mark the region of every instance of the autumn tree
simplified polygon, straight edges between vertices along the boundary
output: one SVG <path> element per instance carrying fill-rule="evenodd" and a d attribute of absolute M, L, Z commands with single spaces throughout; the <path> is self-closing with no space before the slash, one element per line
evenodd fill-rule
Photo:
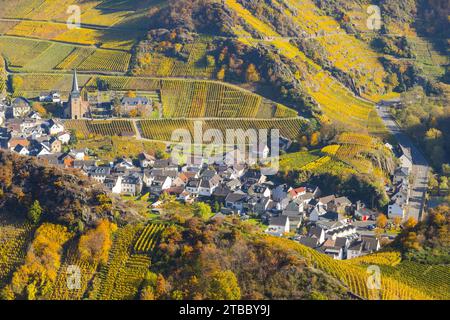
<path fill-rule="evenodd" d="M 225 77 L 225 70 L 223 67 L 218 71 L 216 76 L 218 80 L 223 81 Z"/>
<path fill-rule="evenodd" d="M 247 82 L 259 82 L 260 80 L 260 75 L 254 64 L 250 63 L 247 68 L 245 77 Z"/>
<path fill-rule="evenodd" d="M 241 297 L 241 293 L 239 285 L 235 275 L 230 269 L 225 271 L 217 271 L 212 274 L 209 283 L 209 287 L 206 294 L 209 299 L 218 300 L 239 300 Z"/>
<path fill-rule="evenodd" d="M 199 217 L 203 219 L 207 219 L 207 218 L 211 217 L 212 213 L 211 207 L 207 204 L 202 202 L 196 202 L 194 205 L 194 212 L 195 216 Z"/>
<path fill-rule="evenodd" d="M 376 223 L 377 227 L 384 229 L 386 227 L 388 220 L 386 216 L 387 215 L 381 214 L 377 217 Z"/>
<path fill-rule="evenodd" d="M 111 240 L 112 233 L 117 229 L 116 225 L 112 223 L 105 219 L 99 222 L 95 229 L 89 230 L 85 235 L 81 236 L 78 245 L 78 249 L 81 259 L 89 261 L 93 263 L 96 262 L 103 263 L 103 264 L 107 262 L 108 256 L 109 251 L 112 245 L 112 238 Z"/>
<path fill-rule="evenodd" d="M 47 112 L 47 111 L 43 106 L 41 103 L 37 102 L 35 102 L 34 104 L 33 102 L 32 109 L 36 112 L 40 114 L 38 115 L 45 116 L 46 116 Z"/>

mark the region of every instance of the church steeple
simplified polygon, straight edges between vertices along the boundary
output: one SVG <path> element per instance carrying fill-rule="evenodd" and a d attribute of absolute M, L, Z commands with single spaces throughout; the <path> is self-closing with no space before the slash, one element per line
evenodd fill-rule
<path fill-rule="evenodd" d="M 79 87 L 78 82 L 76 69 L 74 69 L 73 77 L 72 88 L 72 94 L 77 93 L 79 94 Z"/>

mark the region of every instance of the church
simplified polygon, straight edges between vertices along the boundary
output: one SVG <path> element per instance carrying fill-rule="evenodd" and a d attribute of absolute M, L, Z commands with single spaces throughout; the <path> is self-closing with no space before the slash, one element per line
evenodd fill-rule
<path fill-rule="evenodd" d="M 76 69 L 74 71 L 73 76 L 72 89 L 67 103 L 64 110 L 64 114 L 66 118 L 75 119 L 80 119 L 88 117 L 89 109 L 89 102 L 83 100 L 83 98 L 79 88 Z"/>

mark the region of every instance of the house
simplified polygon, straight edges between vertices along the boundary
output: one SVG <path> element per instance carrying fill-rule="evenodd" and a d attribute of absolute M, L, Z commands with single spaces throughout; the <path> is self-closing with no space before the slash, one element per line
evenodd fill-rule
<path fill-rule="evenodd" d="M 388 205 L 388 216 L 391 220 L 392 219 L 396 217 L 400 217 L 403 221 L 405 219 L 406 209 L 406 204 L 403 200 L 399 199 L 395 201 Z"/>
<path fill-rule="evenodd" d="M 235 191 L 237 192 L 229 193 L 225 199 L 225 207 L 231 209 L 238 211 L 242 211 L 244 206 L 244 204 L 247 198 L 247 194 L 241 191 Z"/>
<path fill-rule="evenodd" d="M 28 115 L 28 118 L 34 120 L 42 120 L 42 118 L 39 113 L 35 111 L 31 111 Z"/>
<path fill-rule="evenodd" d="M 21 118 L 25 117 L 31 112 L 31 108 L 30 103 L 26 98 L 22 97 L 16 97 L 11 104 L 12 117 L 17 118 Z"/>
<path fill-rule="evenodd" d="M 20 144 L 17 144 L 12 151 L 20 155 L 27 156 L 30 154 L 30 151 L 25 147 Z"/>
<path fill-rule="evenodd" d="M 139 163 L 141 168 L 145 168 L 152 167 L 154 164 L 156 159 L 155 157 L 144 152 L 142 154 L 141 152 L 138 156 Z"/>
<path fill-rule="evenodd" d="M 289 195 L 292 200 L 294 200 L 298 198 L 299 196 L 307 194 L 306 193 L 306 187 L 299 187 L 297 188 L 290 188 L 289 191 Z"/>
<path fill-rule="evenodd" d="M 353 238 L 356 233 L 356 227 L 352 225 L 344 225 L 337 228 L 333 228 L 326 230 L 325 235 L 326 239 L 332 239 L 334 240 L 338 238 L 345 238 L 349 237 Z"/>
<path fill-rule="evenodd" d="M 292 217 L 300 216 L 303 211 L 303 205 L 295 202 L 291 202 L 283 209 L 282 214 L 283 215 L 284 215 Z"/>
<path fill-rule="evenodd" d="M 48 93 L 40 93 L 39 97 L 39 101 L 42 102 L 47 102 L 60 103 L 61 101 L 61 97 L 59 93 L 54 91 L 52 92 Z"/>
<path fill-rule="evenodd" d="M 316 205 L 310 213 L 309 217 L 309 221 L 313 222 L 317 222 L 321 216 L 324 216 L 327 212 L 327 210 L 323 207 L 325 206 L 317 205 Z"/>
<path fill-rule="evenodd" d="M 200 182 L 198 189 L 198 194 L 201 196 L 205 196 L 210 197 L 215 189 L 219 185 L 220 181 L 220 176 L 216 175 L 215 175 L 211 177 L 203 177 Z"/>
<path fill-rule="evenodd" d="M 266 185 L 260 184 L 257 183 L 252 185 L 248 188 L 248 192 L 249 196 L 264 197 L 270 197 L 271 195 L 271 190 Z"/>
<path fill-rule="evenodd" d="M 331 210 L 337 212 L 341 214 L 345 214 L 348 213 L 352 205 L 352 203 L 347 197 L 341 196 L 343 197 L 338 197 L 331 201 L 328 206 L 329 206 L 328 210 Z"/>
<path fill-rule="evenodd" d="M 170 188 L 172 184 L 172 178 L 168 176 L 156 176 L 152 181 L 150 186 L 150 190 L 151 194 L 158 195 L 160 194 L 165 190 Z"/>
<path fill-rule="evenodd" d="M 74 149 L 70 151 L 70 155 L 75 159 L 73 160 L 85 160 L 86 156 L 86 150 L 84 149 Z"/>
<path fill-rule="evenodd" d="M 411 172 L 413 165 L 412 159 L 411 150 L 410 148 L 407 148 L 400 144 L 399 146 L 401 151 L 401 155 L 399 158 L 400 162 L 400 166 L 406 168 Z"/>
<path fill-rule="evenodd" d="M 281 236 L 285 234 L 290 232 L 290 226 L 289 217 L 285 216 L 278 216 L 280 217 L 275 217 L 271 219 L 267 230 L 265 231 L 269 234 L 277 236 Z"/>
<path fill-rule="evenodd" d="M 153 103 L 152 100 L 146 97 L 123 97 L 121 102 L 122 104 L 122 108 L 126 109 L 125 110 L 134 108 L 139 107 L 139 108 L 146 107 L 151 107 L 152 103 Z"/>
<path fill-rule="evenodd" d="M 337 240 L 331 239 L 327 239 L 320 248 L 319 252 L 320 251 L 336 260 L 343 260 L 344 258 L 344 246 L 336 244 Z"/>
<path fill-rule="evenodd" d="M 171 159 L 158 159 L 160 160 L 155 160 L 153 166 L 154 169 L 160 169 L 169 170 L 178 171 L 178 167 L 177 165 L 173 163 Z"/>
<path fill-rule="evenodd" d="M 366 221 L 370 219 L 372 219 L 378 215 L 377 212 L 374 211 L 364 207 L 357 209 L 354 212 L 354 218 L 360 221 Z"/>
<path fill-rule="evenodd" d="M 199 194 L 199 189 L 201 181 L 201 179 L 197 178 L 193 178 L 189 179 L 186 185 L 185 190 L 193 194 Z"/>
<path fill-rule="evenodd" d="M 258 143 L 257 146 L 253 146 L 251 149 L 251 155 L 252 157 L 250 163 L 255 163 L 260 162 L 268 158 L 269 156 L 270 151 L 269 147 L 265 144 Z"/>
<path fill-rule="evenodd" d="M 69 168 L 73 167 L 74 162 L 76 159 L 74 155 L 70 153 L 65 153 L 61 155 L 59 159 L 60 163 L 62 163 L 64 167 Z M 80 160 L 84 160 L 84 158 L 82 159 L 77 159 Z"/>
<path fill-rule="evenodd" d="M 69 144 L 71 137 L 70 133 L 68 132 L 61 132 L 56 135 L 56 136 L 59 141 L 61 141 L 62 144 L 65 145 Z"/>
<path fill-rule="evenodd" d="M 318 204 L 325 207 L 327 211 L 333 211 L 335 208 L 334 200 L 336 199 L 335 195 L 329 195 L 327 196 L 318 198 L 317 200 L 317 204 Z"/>
<path fill-rule="evenodd" d="M 347 259 L 350 259 L 365 255 L 371 253 L 378 251 L 381 248 L 379 240 L 375 237 L 366 236 L 362 236 L 360 240 L 356 241 L 349 246 L 347 250 Z"/>
<path fill-rule="evenodd" d="M 180 172 L 173 180 L 172 185 L 176 187 L 185 187 L 189 179 L 188 175 L 183 172 Z"/>
<path fill-rule="evenodd" d="M 219 202 L 220 203 L 224 203 L 226 198 L 233 190 L 232 190 L 225 185 L 219 185 L 219 186 L 215 188 L 212 195 L 215 201 Z"/>
<path fill-rule="evenodd" d="M 408 180 L 410 173 L 410 169 L 409 169 L 406 167 L 398 167 L 394 172 L 393 178 L 393 182 L 395 185 L 404 181 L 408 181 Z"/>
<path fill-rule="evenodd" d="M 106 166 L 96 166 L 92 167 L 89 167 L 87 171 L 88 176 L 100 183 L 104 183 L 104 182 L 111 174 L 111 168 Z"/>
<path fill-rule="evenodd" d="M 318 245 L 321 245 L 325 240 L 325 231 L 323 228 L 316 226 L 312 226 L 309 231 L 308 233 L 308 237 L 314 238 L 317 239 Z"/>
<path fill-rule="evenodd" d="M 301 236 L 298 240 L 301 244 L 314 249 L 319 246 L 319 242 L 318 238 L 314 237 L 305 236 Z"/>
<path fill-rule="evenodd" d="M 114 168 L 118 169 L 123 168 L 121 169 L 129 170 L 135 168 L 131 159 L 127 158 L 120 158 L 122 159 L 118 159 L 114 167 Z"/>
<path fill-rule="evenodd" d="M 61 152 L 62 148 L 62 144 L 61 141 L 54 137 L 52 137 L 48 140 L 48 144 L 50 148 L 50 152 L 53 153 L 57 153 Z"/>
<path fill-rule="evenodd" d="M 135 196 L 141 193 L 143 185 L 142 178 L 138 175 L 131 174 L 126 176 L 122 177 L 122 187 L 121 192 L 122 194 Z"/>
<path fill-rule="evenodd" d="M 59 123 L 58 123 L 52 119 L 51 119 L 46 123 L 46 127 L 48 134 L 52 135 L 56 135 L 65 131 L 65 129 L 63 125 Z"/>
<path fill-rule="evenodd" d="M 13 138 L 9 139 L 8 144 L 9 149 L 12 150 L 18 145 L 29 148 L 27 147 L 30 145 L 30 141 L 28 139 L 21 137 L 11 137 Z"/>
<path fill-rule="evenodd" d="M 38 160 L 46 163 L 50 165 L 58 166 L 61 165 L 61 161 L 60 160 L 61 154 L 47 154 L 49 155 L 44 155 L 37 157 Z"/>
<path fill-rule="evenodd" d="M 238 179 L 233 179 L 225 183 L 225 184 L 229 189 L 233 191 L 239 189 L 242 185 L 240 180 Z"/>
<path fill-rule="evenodd" d="M 113 176 L 111 175 L 106 178 L 103 183 L 105 187 L 115 194 L 121 194 L 122 192 L 122 176 Z"/>

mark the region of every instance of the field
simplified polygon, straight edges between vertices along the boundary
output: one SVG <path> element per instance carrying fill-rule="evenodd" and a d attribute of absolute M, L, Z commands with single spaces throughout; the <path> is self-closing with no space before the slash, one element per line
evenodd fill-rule
<path fill-rule="evenodd" d="M 166 149 L 166 145 L 161 143 L 148 141 L 139 141 L 132 137 L 104 136 L 96 136 L 91 138 L 83 136 L 78 138 L 75 148 L 80 149 L 87 148 L 93 152 L 99 158 L 103 160 L 112 161 L 127 154 L 127 157 L 136 158 L 140 152 L 145 152 L 149 154 L 153 154 L 158 151 L 163 153 Z"/>

